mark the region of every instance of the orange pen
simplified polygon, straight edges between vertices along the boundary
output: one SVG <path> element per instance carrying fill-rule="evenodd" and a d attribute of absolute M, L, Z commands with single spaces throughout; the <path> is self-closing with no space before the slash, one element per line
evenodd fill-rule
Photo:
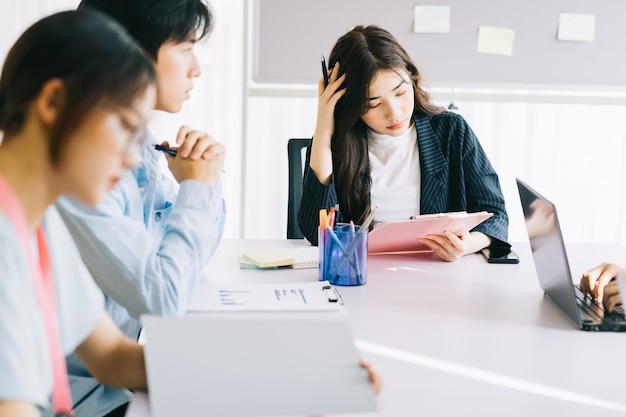
<path fill-rule="evenodd" d="M 326 229 L 327 226 L 328 216 L 326 209 L 320 209 L 319 213 L 320 227 L 322 229 Z"/>

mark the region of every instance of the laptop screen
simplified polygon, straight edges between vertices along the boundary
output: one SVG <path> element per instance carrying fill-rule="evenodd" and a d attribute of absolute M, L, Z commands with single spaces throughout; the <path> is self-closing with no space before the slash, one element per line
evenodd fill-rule
<path fill-rule="evenodd" d="M 563 239 L 555 205 L 522 181 L 517 179 L 517 184 L 533 258 L 540 286 L 555 303 L 580 327 L 581 321 L 575 297 L 572 279 Z"/>

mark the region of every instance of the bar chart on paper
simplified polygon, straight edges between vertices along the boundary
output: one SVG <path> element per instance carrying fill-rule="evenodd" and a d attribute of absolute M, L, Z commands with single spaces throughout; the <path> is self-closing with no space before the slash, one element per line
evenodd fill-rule
<path fill-rule="evenodd" d="M 231 284 L 223 286 L 217 286 L 208 284 L 200 286 L 190 304 L 189 311 L 305 311 L 338 310 L 342 308 L 341 298 L 337 290 L 326 281 L 318 282 L 269 284 Z"/>

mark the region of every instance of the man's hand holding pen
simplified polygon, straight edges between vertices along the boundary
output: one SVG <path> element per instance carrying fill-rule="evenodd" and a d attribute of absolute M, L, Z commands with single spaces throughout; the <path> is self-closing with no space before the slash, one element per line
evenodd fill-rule
<path fill-rule="evenodd" d="M 205 182 L 212 185 L 217 184 L 223 171 L 225 150 L 223 145 L 206 133 L 183 126 L 179 131 L 176 138 L 176 142 L 179 146 L 177 149 L 177 157 L 171 156 L 167 158 L 170 170 L 178 182 L 191 179 Z M 163 142 L 163 146 L 169 146 L 169 142 Z"/>

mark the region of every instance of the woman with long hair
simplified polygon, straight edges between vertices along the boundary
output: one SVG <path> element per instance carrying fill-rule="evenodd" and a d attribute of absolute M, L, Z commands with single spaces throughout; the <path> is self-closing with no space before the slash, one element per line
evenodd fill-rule
<path fill-rule="evenodd" d="M 372 208 L 377 207 L 375 222 L 409 219 L 412 215 L 460 211 L 488 211 L 494 215 L 465 235 L 459 236 L 447 231 L 440 235 L 429 235 L 421 240 L 443 260 L 452 261 L 493 244 L 508 246 L 508 219 L 498 177 L 471 128 L 461 116 L 433 104 L 423 86 L 420 72 L 408 54 L 389 32 L 377 26 L 357 26 L 341 37 L 335 45 L 329 57 L 329 83 L 326 88 L 320 79 L 317 122 L 312 144 L 307 153 L 299 221 L 304 236 L 313 244 L 317 244 L 318 210 L 338 205 L 343 220 L 361 224 Z"/>

